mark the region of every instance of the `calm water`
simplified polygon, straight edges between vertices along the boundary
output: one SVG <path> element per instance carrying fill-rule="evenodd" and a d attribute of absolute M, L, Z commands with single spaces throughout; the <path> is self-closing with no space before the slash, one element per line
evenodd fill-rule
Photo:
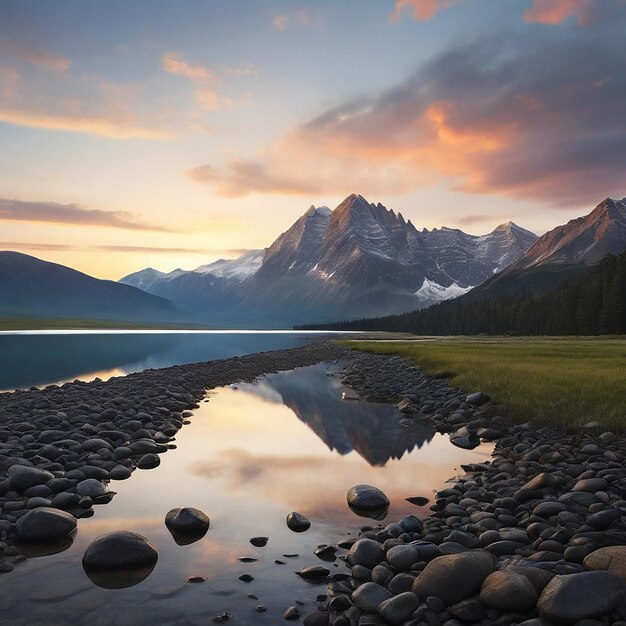
<path fill-rule="evenodd" d="M 79 520 L 79 531 L 72 547 L 57 555 L 29 559 L 1 577 L 0 624 L 207 624 L 218 612 L 229 611 L 235 616 L 228 624 L 282 624 L 282 612 L 298 599 L 307 603 L 302 612 L 314 608 L 310 601 L 326 589 L 301 580 L 294 572 L 309 565 L 324 564 L 313 553 L 318 544 L 340 542 L 371 521 L 356 516 L 346 505 L 345 494 L 352 485 L 365 482 L 380 486 L 392 500 L 388 519 L 394 520 L 407 513 L 423 514 L 427 512 L 404 501 L 407 496 L 429 496 L 460 470 L 460 463 L 482 461 L 490 455 L 490 445 L 468 452 L 454 447 L 427 424 L 416 421 L 409 427 L 402 426 L 402 415 L 393 406 L 341 400 L 342 385 L 330 366 L 323 364 L 263 377 L 257 383 L 215 390 L 177 436 L 178 448 L 161 455 L 161 466 L 150 471 L 137 470 L 129 480 L 111 483 L 117 494 L 109 504 L 97 506 L 94 518 Z M 136 586 L 116 590 L 97 588 L 83 572 L 81 559 L 87 545 L 97 536 L 113 530 L 133 530 L 146 536 L 159 549 L 159 561 L 150 575 Z M 178 546 L 165 528 L 163 519 L 169 508 L 195 506 L 210 515 L 212 525 L 206 537 L 188 546 Z M 298 535 L 285 526 L 285 515 L 295 509 L 312 520 L 312 529 Z M 248 540 L 259 535 L 271 538 L 265 548 L 254 548 Z M 239 581 L 238 575 L 248 572 L 255 578 L 250 584 Z M 186 582 L 191 575 L 208 579 L 199 585 Z M 240 563 L 240 556 L 258 557 L 257 563 Z M 341 560 L 326 566 L 345 572 Z M 268 613 L 256 613 L 256 604 L 267 605 Z M 249 592 L 258 595 L 258 600 L 246 598 Z M 298 552 L 296 559 L 281 556 Z"/>
<path fill-rule="evenodd" d="M 0 391 L 63 382 L 74 379 L 89 380 L 99 377 L 104 379 L 147 369 L 239 356 L 251 353 L 295 347 L 307 339 L 316 335 L 298 332 L 232 332 L 210 331 L 193 332 L 139 331 L 38 331 L 20 333 L 0 332 Z"/>

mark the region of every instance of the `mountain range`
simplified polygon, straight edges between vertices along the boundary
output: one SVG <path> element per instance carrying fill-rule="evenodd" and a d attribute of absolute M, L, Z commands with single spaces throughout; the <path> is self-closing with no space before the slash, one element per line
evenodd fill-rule
<path fill-rule="evenodd" d="M 379 204 L 369 203 L 362 195 L 352 194 L 334 209 L 312 206 L 266 249 L 250 251 L 235 260 L 221 259 L 190 271 L 179 269 L 166 273 L 150 268 L 130 274 L 118 283 L 96 279 L 66 267 L 15 252 L 0 252 L 0 316 L 75 317 L 137 321 L 185 321 L 225 327 L 286 327 L 305 323 L 316 325 L 337 320 L 377 317 L 411 311 L 451 298 L 462 300 L 520 292 L 533 293 L 548 290 L 573 276 L 584 274 L 608 253 L 619 253 L 626 249 L 626 200 L 605 199 L 589 214 L 558 227 L 539 237 L 509 221 L 480 237 L 453 228 L 417 229 L 409 220 Z"/>
<path fill-rule="evenodd" d="M 537 239 L 536 235 L 510 222 L 483 236 L 470 235 L 460 230 L 448 228 L 419 230 L 399 213 L 368 201 L 360 195 L 353 193 L 334 209 L 312 206 L 266 249 L 252 251 L 234 261 L 222 260 L 190 271 L 176 270 L 165 275 L 150 268 L 122 277 L 121 282 L 171 300 L 176 306 L 214 324 L 290 325 L 304 321 L 315 322 L 407 311 L 467 292 L 519 258 Z"/>

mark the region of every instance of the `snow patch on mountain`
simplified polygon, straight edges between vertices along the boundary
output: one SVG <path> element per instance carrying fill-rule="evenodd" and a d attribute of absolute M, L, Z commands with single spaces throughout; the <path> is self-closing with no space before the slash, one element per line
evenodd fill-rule
<path fill-rule="evenodd" d="M 462 287 L 455 282 L 453 282 L 450 286 L 445 287 L 425 277 L 423 284 L 415 294 L 420 300 L 439 301 L 446 300 L 460 296 L 471 290 L 474 286 Z"/>
<path fill-rule="evenodd" d="M 237 280 L 241 281 L 255 274 L 260 267 L 265 256 L 266 250 L 252 250 L 235 259 L 220 259 L 212 263 L 201 266 L 192 271 L 197 273 L 210 274 L 217 277 Z"/>

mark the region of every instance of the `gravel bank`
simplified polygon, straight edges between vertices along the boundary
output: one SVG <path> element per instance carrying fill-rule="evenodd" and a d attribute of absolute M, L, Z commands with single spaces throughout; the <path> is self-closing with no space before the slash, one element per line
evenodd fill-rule
<path fill-rule="evenodd" d="M 0 394 L 0 571 L 9 571 L 27 555 L 54 553 L 68 546 L 76 529 L 76 519 L 94 515 L 93 504 L 107 502 L 113 495 L 114 481 L 128 479 L 136 469 L 151 469 L 159 464 L 159 455 L 175 445 L 170 442 L 210 389 L 242 381 L 252 381 L 261 374 L 310 365 L 343 356 L 347 351 L 331 342 L 314 342 L 299 348 L 255 354 L 216 361 L 146 371 L 104 381 L 78 382 Z"/>
<path fill-rule="evenodd" d="M 413 516 L 382 526 L 364 527 L 355 543 L 341 543 L 349 573 L 329 578 L 327 598 L 304 621 L 306 626 L 359 626 L 389 624 L 408 626 L 458 626 L 462 624 L 523 624 L 527 626 L 558 624 L 626 624 L 626 499 L 626 441 L 594 422 L 577 432 L 540 427 L 532 423 L 509 425 L 480 391 L 469 396 L 449 388 L 444 380 L 431 380 L 416 367 L 397 357 L 357 354 L 344 376 L 344 382 L 369 401 L 396 402 L 409 419 L 429 418 L 440 431 L 449 433 L 454 444 L 471 449 L 482 439 L 496 442 L 492 462 L 463 466 L 467 475 L 437 494 L 430 516 L 421 520 Z"/>

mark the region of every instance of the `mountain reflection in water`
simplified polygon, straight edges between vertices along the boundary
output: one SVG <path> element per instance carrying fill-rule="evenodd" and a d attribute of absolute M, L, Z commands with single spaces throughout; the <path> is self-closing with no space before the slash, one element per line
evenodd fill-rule
<path fill-rule="evenodd" d="M 112 482 L 116 494 L 110 503 L 96 506 L 94 517 L 79 520 L 78 531 L 72 545 L 55 546 L 31 555 L 51 554 L 19 563 L 12 572 L 1 575 L 0 622 L 13 625 L 52 624 L 152 626 L 156 623 L 200 625 L 210 623 L 214 615 L 227 611 L 235 616 L 232 622 L 242 626 L 269 626 L 282 622 L 283 611 L 298 600 L 306 601 L 302 614 L 314 609 L 316 590 L 293 572 L 322 562 L 313 554 L 320 544 L 335 543 L 354 536 L 366 521 L 347 508 L 346 491 L 355 484 L 368 483 L 379 487 L 390 499 L 388 520 L 396 520 L 406 514 L 427 515 L 427 510 L 404 501 L 409 496 L 429 496 L 459 470 L 459 464 L 486 460 L 492 451 L 489 443 L 470 451 L 453 447 L 447 438 L 418 420 L 406 429 L 395 406 L 341 400 L 342 387 L 338 376 L 328 376 L 326 363 L 293 371 L 267 375 L 255 383 L 213 390 L 176 437 L 177 448 L 162 454 L 159 468 L 135 471 L 128 480 Z M 117 529 L 143 534 L 160 554 L 154 569 L 91 579 L 82 567 L 82 558 L 91 541 Z M 196 507 L 211 517 L 210 529 L 203 538 L 181 546 L 163 523 L 168 510 L 184 506 Z M 310 530 L 294 534 L 284 522 L 289 511 L 297 511 L 312 521 Z M 250 537 L 269 536 L 266 547 L 251 546 Z M 333 572 L 346 572 L 339 560 L 329 566 Z M 249 584 L 237 579 L 244 572 L 255 578 Z M 206 583 L 188 584 L 188 577 L 203 577 Z M 262 603 L 269 611 L 256 613 L 255 606 Z M 241 556 L 257 559 L 253 562 L 239 562 Z"/>
<path fill-rule="evenodd" d="M 267 400 L 285 405 L 327 445 L 330 451 L 336 451 L 343 456 L 355 451 L 372 466 L 383 466 L 391 459 L 399 460 L 407 453 L 431 441 L 436 431 L 431 425 L 419 419 L 407 420 L 394 405 L 348 401 L 341 399 L 342 386 L 339 376 L 328 371 L 324 364 L 278 374 L 269 374 L 256 384 L 242 386 L 246 391 L 260 396 Z"/>

